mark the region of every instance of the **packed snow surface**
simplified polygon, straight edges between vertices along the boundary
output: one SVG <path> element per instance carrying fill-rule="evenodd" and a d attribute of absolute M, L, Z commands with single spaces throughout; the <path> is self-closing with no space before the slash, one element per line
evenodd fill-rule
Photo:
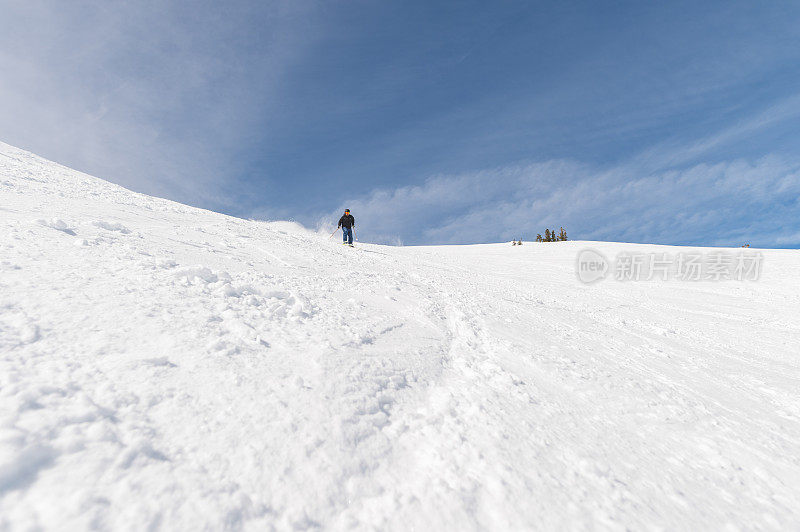
<path fill-rule="evenodd" d="M 579 283 L 574 268 L 576 254 L 588 245 L 610 256 L 622 250 L 676 251 L 666 247 L 584 242 L 400 248 L 358 243 L 353 249 L 293 224 L 243 220 L 140 195 L 0 143 L 0 529 L 218 530 L 223 529 L 648 529 L 798 529 L 800 521 L 800 254 L 790 250 L 763 251 L 763 273 L 759 282 L 662 281 Z"/>

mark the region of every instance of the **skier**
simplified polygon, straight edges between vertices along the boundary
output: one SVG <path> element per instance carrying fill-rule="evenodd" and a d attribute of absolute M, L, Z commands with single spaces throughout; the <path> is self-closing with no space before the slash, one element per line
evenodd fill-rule
<path fill-rule="evenodd" d="M 343 216 L 340 219 L 337 226 L 342 228 L 343 236 L 343 244 L 347 244 L 353 247 L 353 230 L 355 223 L 354 217 L 350 213 L 350 209 L 345 209 Z"/>

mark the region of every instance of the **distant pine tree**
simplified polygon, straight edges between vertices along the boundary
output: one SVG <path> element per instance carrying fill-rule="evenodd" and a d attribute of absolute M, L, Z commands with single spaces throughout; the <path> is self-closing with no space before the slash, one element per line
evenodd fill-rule
<path fill-rule="evenodd" d="M 546 229 L 543 237 L 541 234 L 537 234 L 536 241 L 539 242 L 552 242 L 567 241 L 568 239 L 567 234 L 564 228 L 560 226 L 560 232 L 556 233 L 554 229 Z M 521 245 L 521 240 L 518 244 Z"/>

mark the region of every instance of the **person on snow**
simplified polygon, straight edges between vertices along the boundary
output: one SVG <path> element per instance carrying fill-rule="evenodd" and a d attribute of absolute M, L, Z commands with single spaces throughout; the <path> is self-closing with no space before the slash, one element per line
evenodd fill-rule
<path fill-rule="evenodd" d="M 340 219 L 337 226 L 342 228 L 343 236 L 343 242 L 352 246 L 353 242 L 353 228 L 355 224 L 354 217 L 350 213 L 350 209 L 345 209 L 343 216 Z"/>

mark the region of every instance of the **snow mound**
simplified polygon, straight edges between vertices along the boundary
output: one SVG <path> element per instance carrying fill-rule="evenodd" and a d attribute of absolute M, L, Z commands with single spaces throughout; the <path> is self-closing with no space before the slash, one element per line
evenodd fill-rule
<path fill-rule="evenodd" d="M 800 527 L 800 364 L 796 352 L 800 341 L 800 255 L 795 251 L 763 251 L 764 273 L 754 282 L 662 281 L 580 283 L 575 273 L 575 258 L 588 246 L 607 257 L 619 252 L 663 253 L 665 247 L 579 242 L 544 244 L 396 248 L 363 244 L 351 249 L 291 222 L 246 221 L 134 193 L 0 143 L 0 530 L 57 529 L 455 529 L 791 529 Z"/>
<path fill-rule="evenodd" d="M 68 234 L 73 236 L 76 234 L 74 230 L 69 228 L 67 224 L 62 220 L 58 218 L 52 218 L 50 219 L 38 219 L 37 222 L 39 225 L 60 231 Z"/>

